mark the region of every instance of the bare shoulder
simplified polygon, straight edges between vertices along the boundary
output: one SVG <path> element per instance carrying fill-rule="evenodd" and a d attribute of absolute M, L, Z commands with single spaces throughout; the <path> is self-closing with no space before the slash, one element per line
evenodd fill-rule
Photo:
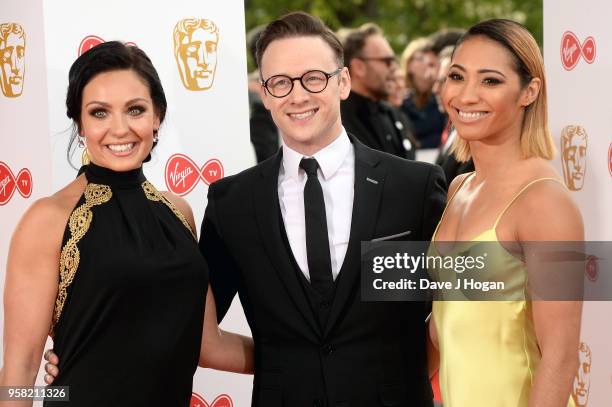
<path fill-rule="evenodd" d="M 466 178 L 470 176 L 474 172 L 468 172 L 470 173 L 461 174 L 455 177 L 451 182 L 448 189 L 448 194 L 447 202 L 448 200 L 452 196 L 453 196 L 462 183 L 464 182 Z"/>
<path fill-rule="evenodd" d="M 187 201 L 183 198 L 176 195 L 168 191 L 159 191 L 163 196 L 176 207 L 187 220 L 189 224 L 193 231 L 196 231 L 195 223 L 193 213 L 191 207 Z"/>
<path fill-rule="evenodd" d="M 516 204 L 514 213 L 517 217 L 518 235 L 521 241 L 557 240 L 578 241 L 584 239 L 584 229 L 581 212 L 569 193 L 558 177 L 549 177 L 557 180 L 545 179 L 534 183 L 525 191 Z"/>
<path fill-rule="evenodd" d="M 25 212 L 19 224 L 20 226 L 37 225 L 39 230 L 51 231 L 57 228 L 63 228 L 66 224 L 70 214 L 76 205 L 85 188 L 86 182 L 80 178 L 72 182 L 65 187 L 50 196 L 41 198 L 35 201 Z M 41 233 L 42 236 L 47 233 Z"/>
<path fill-rule="evenodd" d="M 38 199 L 26 210 L 16 227 L 11 242 L 10 257 L 22 257 L 26 258 L 33 253 L 46 259 L 59 257 L 60 248 L 65 228 L 71 213 L 77 203 L 85 185 L 85 181 L 77 179 L 63 189 L 48 197 Z"/>

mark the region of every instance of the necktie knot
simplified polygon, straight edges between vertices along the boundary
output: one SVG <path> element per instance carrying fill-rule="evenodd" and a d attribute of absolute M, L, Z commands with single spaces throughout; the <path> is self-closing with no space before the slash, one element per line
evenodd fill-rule
<path fill-rule="evenodd" d="M 319 167 L 319 165 L 315 158 L 302 158 L 299 165 L 306 173 L 308 177 L 309 178 L 313 177 L 317 177 L 317 170 Z"/>

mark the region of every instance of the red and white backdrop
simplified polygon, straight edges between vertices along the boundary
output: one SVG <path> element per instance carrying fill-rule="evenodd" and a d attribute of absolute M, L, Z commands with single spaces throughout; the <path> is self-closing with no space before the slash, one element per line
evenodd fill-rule
<path fill-rule="evenodd" d="M 184 0 L 157 9 L 144 0 L 126 2 L 106 1 L 102 7 L 71 0 L 3 3 L 0 19 L 0 75 L 2 90 L 0 97 L 0 287 L 3 288 L 6 259 L 11 234 L 20 216 L 35 199 L 50 194 L 73 179 L 76 173 L 65 158 L 70 124 L 65 115 L 65 97 L 68 69 L 79 53 L 104 40 L 119 40 L 136 44 L 148 53 L 160 74 L 169 104 L 167 118 L 160 132 L 160 142 L 145 170 L 148 178 L 160 189 L 168 189 L 183 196 L 191 203 L 197 221 L 201 221 L 206 202 L 207 186 L 220 177 L 238 172 L 254 163 L 254 156 L 249 142 L 243 1 L 223 2 Z M 609 76 L 612 71 L 612 33 L 607 18 L 612 9 L 607 0 L 590 0 L 589 7 L 577 0 L 556 1 L 544 0 L 544 54 L 549 83 L 550 124 L 558 145 L 559 155 L 555 162 L 582 211 L 588 240 L 611 241 L 612 175 L 612 117 L 609 100 L 612 90 Z M 585 302 L 580 354 L 581 366 L 573 385 L 578 406 L 607 406 L 612 398 L 612 330 L 609 317 L 612 313 L 612 302 Z M 250 405 L 251 377 L 199 369 L 195 379 L 192 406 L 223 407 Z M 612 287 L 609 259 L 601 258 L 590 263 L 585 272 L 585 284 Z M 239 305 L 235 302 L 223 325 L 227 329 L 250 334 Z M 207 49 L 187 55 L 191 41 L 209 42 Z M 80 154 L 78 150 L 72 159 L 77 166 Z"/>
<path fill-rule="evenodd" d="M 236 0 L 223 1 L 182 0 L 160 5 L 144 0 L 125 1 L 107 0 L 101 4 L 71 0 L 30 0 L 26 2 L 3 2 L 0 18 L 0 48 L 2 83 L 0 98 L 0 280 L 2 290 L 10 237 L 19 218 L 34 200 L 52 193 L 74 179 L 77 171 L 67 162 L 66 154 L 71 124 L 64 113 L 69 68 L 79 54 L 105 40 L 118 40 L 135 44 L 146 52 L 159 72 L 168 102 L 168 112 L 159 134 L 160 140 L 150 162 L 144 166 L 147 178 L 160 189 L 171 190 L 190 201 L 197 222 L 201 222 L 206 204 L 208 185 L 223 176 L 233 174 L 254 164 L 255 160 L 249 137 L 244 12 L 244 2 Z M 252 376 L 232 374 L 199 369 L 195 378 L 192 406 L 210 407 L 250 406 Z M 237 300 L 222 325 L 226 329 L 251 335 Z M 78 167 L 82 150 L 77 150 L 71 161 Z M 42 372 L 37 381 L 42 385 Z"/>
<path fill-rule="evenodd" d="M 607 0 L 591 0 L 587 2 L 578 0 L 544 0 L 544 57 L 548 78 L 550 126 L 557 144 L 558 154 L 555 163 L 582 212 L 587 241 L 612 241 L 612 111 L 610 101 L 612 93 L 612 29 L 609 18 L 612 13 L 612 4 Z M 578 406 L 598 407 L 611 405 L 612 397 L 612 302 L 593 302 L 584 303 L 580 356 L 581 365 L 574 384 L 575 401 Z M 612 263 L 609 258 L 610 253 L 605 253 L 602 258 L 588 262 L 585 271 L 585 283 L 587 292 L 596 286 L 605 287 L 606 292 L 612 293 Z"/>

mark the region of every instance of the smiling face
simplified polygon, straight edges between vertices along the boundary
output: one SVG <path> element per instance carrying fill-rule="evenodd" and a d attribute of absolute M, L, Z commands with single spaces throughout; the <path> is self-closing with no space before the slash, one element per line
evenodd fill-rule
<path fill-rule="evenodd" d="M 84 87 L 82 97 L 80 125 L 80 134 L 85 137 L 85 141 L 91 161 L 96 164 L 117 171 L 126 171 L 140 167 L 152 149 L 153 143 L 153 132 L 159 128 L 160 120 L 152 102 L 149 89 L 145 83 L 133 70 L 117 70 L 98 74 Z"/>
<path fill-rule="evenodd" d="M 347 68 L 343 68 L 340 73 L 330 78 L 326 87 L 321 93 L 311 93 L 305 90 L 297 80 L 290 94 L 281 98 L 272 97 L 262 86 L 260 92 L 263 102 L 272 115 L 274 121 L 281 132 L 284 143 L 294 150 L 306 155 L 312 155 L 332 142 L 341 133 L 340 101 L 346 99 L 350 91 L 350 79 Z M 265 50 L 261 60 L 261 75 L 264 81 L 275 75 L 286 75 L 290 77 L 299 77 L 309 71 L 316 69 L 330 74 L 339 68 L 338 63 L 330 46 L 318 36 L 305 36 L 280 39 L 272 41 Z"/>
<path fill-rule="evenodd" d="M 501 44 L 481 36 L 475 36 L 465 41 L 456 49 L 442 93 L 442 100 L 445 108 L 460 137 L 468 142 L 483 142 L 496 144 L 503 140 L 511 139 L 518 144 L 520 140 L 524 108 L 536 99 L 539 89 L 539 79 L 533 79 L 527 86 L 521 87 L 519 76 L 515 70 L 511 54 Z"/>

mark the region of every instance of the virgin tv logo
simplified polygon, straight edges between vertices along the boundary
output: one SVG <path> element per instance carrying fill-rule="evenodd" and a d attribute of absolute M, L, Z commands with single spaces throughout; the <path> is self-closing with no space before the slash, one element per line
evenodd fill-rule
<path fill-rule="evenodd" d="M 78 50 L 78 56 L 80 56 L 84 53 L 92 48 L 107 41 L 98 36 L 94 35 L 89 35 L 84 38 L 79 45 Z M 132 42 L 126 42 L 125 45 L 136 46 L 136 44 Z"/>
<path fill-rule="evenodd" d="M 22 169 L 15 175 L 7 164 L 1 161 L 0 162 L 0 206 L 4 205 L 9 202 L 16 190 L 23 198 L 29 198 L 32 192 L 32 176 L 30 171 L 26 168 Z"/>
<path fill-rule="evenodd" d="M 209 404 L 203 397 L 196 393 L 192 393 L 192 395 L 190 403 L 190 407 L 233 407 L 233 402 L 229 395 L 225 394 L 220 395 L 215 398 L 213 402 Z"/>
<path fill-rule="evenodd" d="M 610 143 L 610 147 L 608 147 L 608 170 L 610 173 L 611 178 L 612 176 L 612 143 Z"/>
<path fill-rule="evenodd" d="M 207 186 L 224 177 L 224 170 L 221 162 L 217 159 L 209 159 L 201 168 L 190 158 L 183 154 L 174 154 L 168 159 L 165 169 L 165 180 L 168 190 L 180 196 L 185 195 L 192 191 L 201 179 Z"/>
<path fill-rule="evenodd" d="M 596 282 L 598 277 L 598 258 L 592 255 L 591 255 L 587 257 L 587 261 L 585 267 L 585 274 L 590 281 L 592 282 Z"/>
<path fill-rule="evenodd" d="M 573 70 L 582 56 L 587 63 L 591 65 L 594 61 L 596 56 L 596 44 L 594 38 L 591 36 L 587 37 L 581 44 L 576 35 L 572 31 L 567 31 L 562 35 L 561 44 L 561 60 L 563 67 L 567 70 Z"/>

